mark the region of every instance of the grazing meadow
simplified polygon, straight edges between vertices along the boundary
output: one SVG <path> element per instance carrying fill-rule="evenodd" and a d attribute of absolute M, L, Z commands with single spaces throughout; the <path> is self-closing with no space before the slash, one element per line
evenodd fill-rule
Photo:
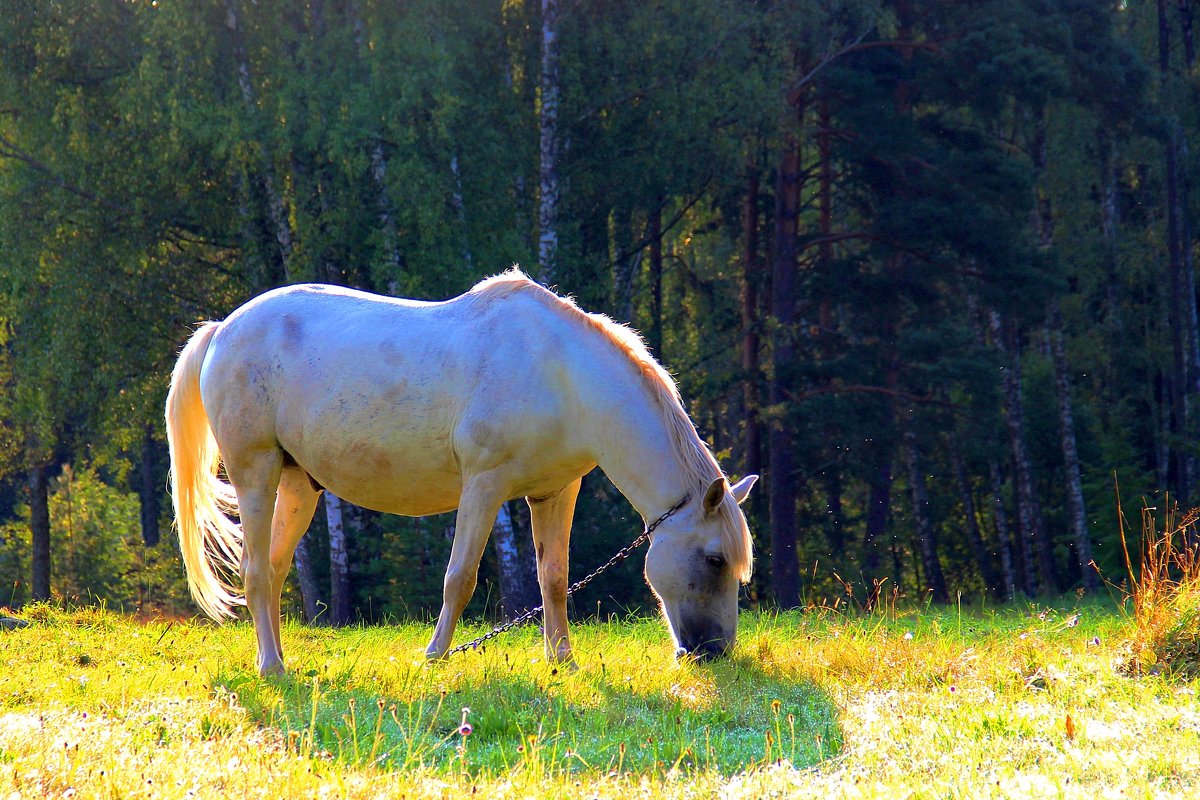
<path fill-rule="evenodd" d="M 663 797 L 1195 797 L 1200 791 L 1200 682 L 1186 661 L 1179 670 L 1156 656 L 1134 604 L 1068 600 L 1004 606 L 884 607 L 868 614 L 820 608 L 777 614 L 744 612 L 735 656 L 715 663 L 676 662 L 661 620 L 632 618 L 579 624 L 576 629 L 577 664 L 571 669 L 545 662 L 535 626 L 512 632 L 483 648 L 433 664 L 421 658 L 430 627 L 418 624 L 333 629 L 287 624 L 282 631 L 289 674 L 270 680 L 254 674 L 254 634 L 247 623 L 218 626 L 199 620 L 138 620 L 103 610 L 29 606 L 14 615 L 29 625 L 0 630 L 0 797 Z M 486 628 L 467 624 L 457 640 Z"/>

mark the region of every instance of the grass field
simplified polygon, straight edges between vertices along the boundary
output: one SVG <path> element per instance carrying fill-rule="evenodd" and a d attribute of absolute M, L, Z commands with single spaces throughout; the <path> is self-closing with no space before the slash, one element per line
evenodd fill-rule
<path fill-rule="evenodd" d="M 1064 602 L 1055 606 L 917 610 L 856 617 L 821 611 L 768 615 L 743 614 L 736 657 L 713 665 L 675 662 L 660 620 L 581 624 L 574 635 L 580 668 L 571 672 L 546 663 L 534 628 L 511 633 L 489 648 L 431 666 L 420 659 L 430 628 L 416 625 L 332 630 L 286 625 L 283 634 L 290 675 L 278 680 L 254 675 L 252 630 L 245 624 L 218 627 L 202 622 L 138 622 L 104 611 L 30 607 L 20 614 L 31 626 L 0 632 L 0 797 L 512 797 L 986 797 L 1200 797 L 1200 681 L 1178 678 L 1147 663 L 1136 678 L 1113 664 L 1126 663 L 1132 620 L 1109 607 Z"/>

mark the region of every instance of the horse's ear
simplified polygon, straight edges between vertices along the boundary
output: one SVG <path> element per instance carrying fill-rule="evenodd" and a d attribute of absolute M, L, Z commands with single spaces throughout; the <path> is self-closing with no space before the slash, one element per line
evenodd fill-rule
<path fill-rule="evenodd" d="M 759 476 L 753 474 L 745 477 L 740 481 L 731 487 L 730 491 L 739 505 L 743 503 L 747 498 L 752 488 L 757 481 Z"/>
<path fill-rule="evenodd" d="M 703 508 L 706 516 L 711 515 L 721 503 L 728 488 L 727 480 L 723 477 L 719 477 L 713 481 L 707 489 L 703 501 Z"/>

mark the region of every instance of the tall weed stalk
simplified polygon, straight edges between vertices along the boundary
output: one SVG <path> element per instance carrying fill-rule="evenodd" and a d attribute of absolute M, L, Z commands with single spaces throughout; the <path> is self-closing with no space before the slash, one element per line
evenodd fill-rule
<path fill-rule="evenodd" d="M 1118 494 L 1120 534 L 1128 575 L 1127 602 L 1132 604 L 1135 631 L 1118 656 L 1117 667 L 1128 674 L 1159 674 L 1164 672 L 1184 678 L 1200 676 L 1200 524 L 1200 508 L 1183 512 L 1166 497 L 1163 511 L 1153 506 L 1143 506 L 1141 513 L 1140 559 L 1136 564 L 1131 557 L 1126 532 L 1129 527 L 1120 506 Z"/>

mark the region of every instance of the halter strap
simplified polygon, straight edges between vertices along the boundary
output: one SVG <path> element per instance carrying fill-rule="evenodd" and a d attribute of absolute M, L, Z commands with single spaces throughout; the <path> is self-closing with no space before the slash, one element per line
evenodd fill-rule
<path fill-rule="evenodd" d="M 659 525 L 682 508 L 690 499 L 690 495 L 685 494 L 682 499 L 647 526 L 643 532 L 642 537 L 648 538 Z M 638 541 L 640 545 L 641 536 Z"/>

